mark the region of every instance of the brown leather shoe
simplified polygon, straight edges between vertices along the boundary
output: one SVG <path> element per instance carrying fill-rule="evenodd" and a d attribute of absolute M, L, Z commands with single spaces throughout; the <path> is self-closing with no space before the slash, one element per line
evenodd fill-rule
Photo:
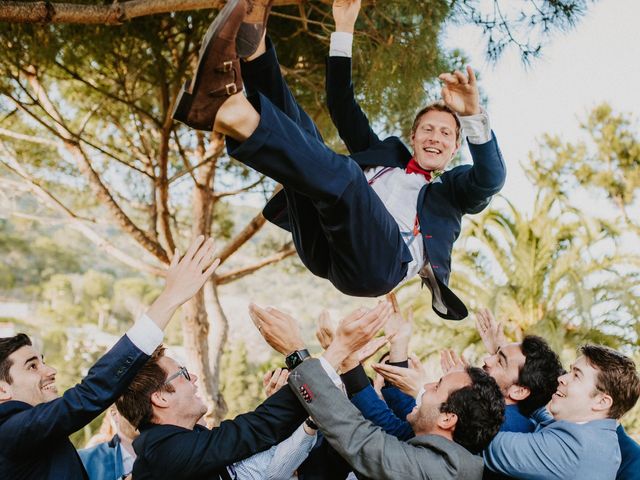
<path fill-rule="evenodd" d="M 257 49 L 264 34 L 273 0 L 247 0 L 247 14 L 246 14 L 237 36 L 236 47 L 239 57 L 244 59 L 252 55 Z"/>
<path fill-rule="evenodd" d="M 178 96 L 172 117 L 177 120 L 195 129 L 208 131 L 212 130 L 216 115 L 220 107 L 230 96 L 242 91 L 242 81 L 239 60 L 236 49 L 236 36 L 246 14 L 247 6 L 245 0 L 229 0 L 211 24 L 202 42 L 195 76 L 191 82 L 186 82 Z"/>

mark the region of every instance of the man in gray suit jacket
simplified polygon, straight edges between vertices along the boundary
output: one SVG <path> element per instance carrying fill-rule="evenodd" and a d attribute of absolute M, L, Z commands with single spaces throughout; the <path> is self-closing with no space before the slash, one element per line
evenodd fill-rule
<path fill-rule="evenodd" d="M 382 325 L 366 318 L 365 311 L 345 318 L 337 329 L 334 340 L 320 359 L 310 359 L 299 364 L 289 376 L 289 385 L 332 446 L 360 473 L 374 479 L 412 480 L 425 479 L 482 479 L 483 463 L 481 457 L 474 455 L 486 447 L 499 430 L 504 414 L 504 399 L 494 379 L 480 369 L 471 367 L 449 373 L 436 382 L 426 384 L 421 401 L 407 417 L 416 433 L 416 437 L 407 442 L 401 441 L 366 420 L 340 389 L 340 379 L 336 371 L 343 361 L 356 349 L 366 344 Z M 278 351 L 286 355 L 304 350 L 304 345 L 290 340 L 300 338 L 296 320 L 273 309 L 252 308 L 252 317 L 258 328 L 269 344 Z"/>

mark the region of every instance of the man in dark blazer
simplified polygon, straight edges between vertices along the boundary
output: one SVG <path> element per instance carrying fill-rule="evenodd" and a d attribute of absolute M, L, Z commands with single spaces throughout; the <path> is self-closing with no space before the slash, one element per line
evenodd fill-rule
<path fill-rule="evenodd" d="M 55 383 L 56 369 L 44 363 L 42 355 L 33 346 L 28 336 L 23 334 L 0 339 L 0 479 L 66 480 L 89 479 L 80 459 L 68 436 L 87 425 L 113 403 L 162 341 L 164 329 L 178 307 L 194 295 L 213 272 L 219 262 L 213 261 L 213 242 L 200 237 L 190 246 L 182 260 L 176 253 L 168 270 L 165 288 L 147 312 L 134 325 L 90 370 L 83 381 L 59 397 Z"/>
<path fill-rule="evenodd" d="M 242 16 L 227 14 L 216 19 L 205 39 L 197 73 L 191 88 L 183 90 L 175 109 L 174 118 L 198 129 L 212 129 L 227 136 L 229 154 L 249 166 L 281 183 L 284 188 L 264 209 L 266 218 L 291 232 L 299 257 L 311 272 L 330 281 L 345 294 L 359 296 L 380 296 L 418 273 L 434 294 L 433 308 L 442 318 L 461 319 L 467 316 L 467 308 L 448 287 L 452 246 L 460 231 L 462 214 L 480 212 L 504 183 L 505 167 L 494 135 L 489 131 L 487 118 L 480 109 L 477 85 L 472 71 L 442 75 L 444 105 L 431 106 L 418 115 L 412 138 L 413 155 L 397 137 L 380 140 L 371 129 L 367 120 L 355 101 L 350 83 L 350 59 L 329 57 L 327 73 L 328 103 L 335 123 L 352 156 L 339 155 L 327 148 L 312 121 L 295 101 L 282 78 L 273 47 L 261 45 L 248 62 L 239 62 L 234 42 Z M 474 164 L 457 167 L 438 176 L 457 152 L 461 135 L 459 118 L 479 116 L 476 123 L 485 123 L 481 143 L 469 142 Z M 406 199 L 394 202 L 401 205 L 395 212 L 390 201 L 383 201 L 376 189 L 390 179 L 411 184 Z M 362 171 L 371 167 L 388 167 L 384 172 L 378 171 L 384 178 L 370 178 Z M 359 1 L 350 1 L 350 12 L 358 13 Z M 241 94 L 244 79 L 247 97 Z M 237 9 L 242 10 L 241 0 L 236 0 Z"/>
<path fill-rule="evenodd" d="M 133 380 L 116 404 L 119 411 L 130 423 L 139 429 L 141 435 L 132 443 L 136 454 L 132 475 L 138 480 L 234 479 L 235 475 L 232 464 L 264 450 L 286 439 L 300 426 L 307 416 L 289 389 L 283 388 L 272 395 L 254 411 L 223 422 L 217 427 L 209 429 L 200 423 L 207 409 L 197 393 L 196 376 L 190 373 L 172 358 L 164 355 L 164 350 L 161 346 Z"/>

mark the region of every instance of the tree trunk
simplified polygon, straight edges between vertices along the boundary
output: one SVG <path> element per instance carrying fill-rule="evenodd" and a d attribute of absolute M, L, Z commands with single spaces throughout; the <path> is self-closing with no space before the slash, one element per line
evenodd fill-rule
<path fill-rule="evenodd" d="M 193 298 L 184 305 L 183 310 L 185 314 L 182 324 L 183 336 L 183 344 L 186 351 L 188 363 L 198 377 L 198 383 L 199 395 L 207 406 L 214 405 L 216 396 L 213 386 L 218 384 L 213 377 L 211 369 L 209 365 L 209 341 L 208 337 L 209 333 L 209 325 L 204 300 L 204 293 L 202 289 Z"/>
<path fill-rule="evenodd" d="M 229 324 L 225 313 L 221 305 L 218 294 L 218 287 L 214 281 L 209 281 L 205 286 L 205 295 L 207 311 L 212 327 L 210 330 L 209 341 L 210 346 L 209 357 L 209 364 L 211 369 L 213 402 L 212 407 L 207 415 L 207 423 L 211 426 L 216 426 L 223 420 L 228 410 L 227 405 L 220 388 L 221 359 L 228 337 Z"/>

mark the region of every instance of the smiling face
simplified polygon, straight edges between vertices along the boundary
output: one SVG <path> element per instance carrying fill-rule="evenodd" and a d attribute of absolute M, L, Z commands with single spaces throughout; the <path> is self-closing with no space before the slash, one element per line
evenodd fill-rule
<path fill-rule="evenodd" d="M 553 395 L 548 407 L 549 412 L 553 415 L 556 420 L 563 420 L 573 422 L 584 422 L 607 417 L 610 406 L 611 397 L 596 388 L 598 374 L 599 370 L 590 365 L 585 357 L 581 355 L 571 367 L 570 371 L 558 378 L 559 385 L 557 391 Z"/>
<path fill-rule="evenodd" d="M 8 359 L 11 363 L 9 370 L 10 383 L 0 380 L 0 399 L 6 401 L 13 400 L 25 402 L 33 406 L 50 401 L 58 397 L 58 393 L 55 383 L 55 376 L 57 372 L 54 368 L 45 364 L 39 352 L 30 345 L 25 345 L 11 354 Z"/>
<path fill-rule="evenodd" d="M 445 111 L 433 110 L 429 110 L 420 117 L 414 132 L 411 137 L 411 142 L 414 153 L 414 158 L 421 168 L 431 171 L 438 170 L 444 170 L 455 155 L 458 149 L 457 138 L 458 127 L 454 115 Z"/>
<path fill-rule="evenodd" d="M 424 393 L 422 394 L 420 404 L 415 407 L 406 417 L 407 421 L 411 424 L 413 429 L 416 434 L 421 434 L 432 433 L 437 430 L 439 420 L 446 415 L 440 411 L 441 405 L 446 402 L 449 397 L 450 393 L 471 384 L 471 380 L 468 374 L 464 371 L 453 371 L 441 377 L 439 381 L 430 383 L 424 385 Z"/>

